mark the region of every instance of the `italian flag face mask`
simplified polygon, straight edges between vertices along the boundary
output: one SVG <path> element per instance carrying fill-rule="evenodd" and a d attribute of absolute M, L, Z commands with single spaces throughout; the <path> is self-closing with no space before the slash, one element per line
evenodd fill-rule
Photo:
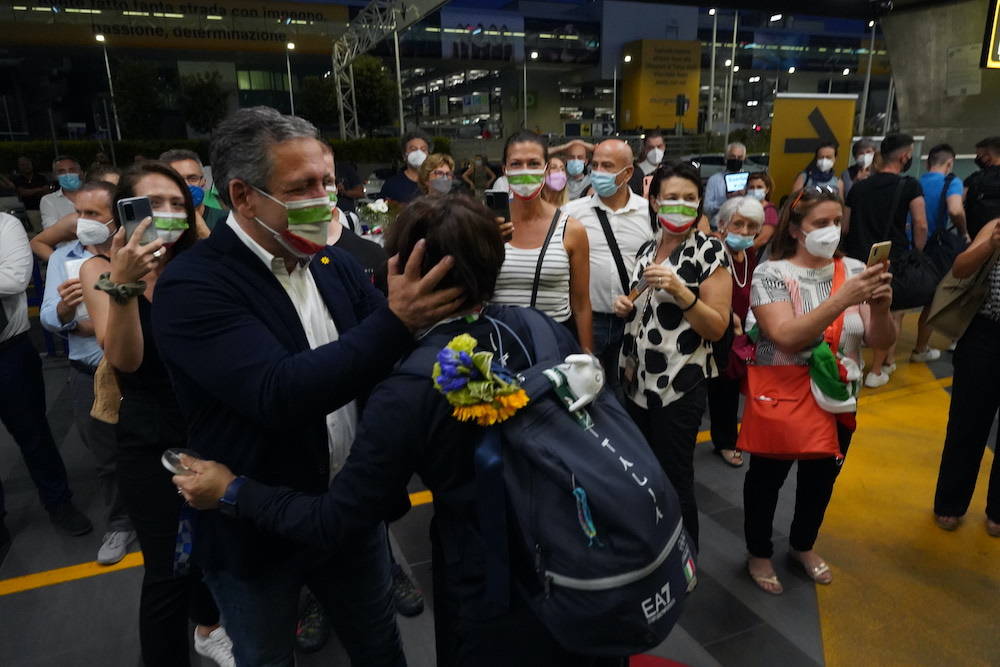
<path fill-rule="evenodd" d="M 163 211 L 153 211 L 153 225 L 156 230 L 157 236 L 167 248 L 176 243 L 183 234 L 189 227 L 187 215 L 185 212 Z"/>
<path fill-rule="evenodd" d="M 256 217 L 255 220 L 270 231 L 282 246 L 301 259 L 307 259 L 320 251 L 326 246 L 327 230 L 331 217 L 331 202 L 329 196 L 309 199 L 284 202 L 255 187 L 257 192 L 285 208 L 287 213 L 287 229 L 277 231 Z"/>
<path fill-rule="evenodd" d="M 545 169 L 521 169 L 506 172 L 508 183 L 514 196 L 522 200 L 531 200 L 538 196 L 542 189 L 546 171 Z"/>
<path fill-rule="evenodd" d="M 692 202 L 681 200 L 658 200 L 657 218 L 660 225 L 669 233 L 677 235 L 686 233 L 697 219 L 699 202 Z"/>

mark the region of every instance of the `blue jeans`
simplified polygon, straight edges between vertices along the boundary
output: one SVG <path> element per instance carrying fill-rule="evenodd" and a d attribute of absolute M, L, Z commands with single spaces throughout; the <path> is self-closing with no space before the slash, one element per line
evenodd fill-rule
<path fill-rule="evenodd" d="M 0 420 L 10 433 L 21 451 L 23 459 L 46 510 L 51 511 L 70 500 L 71 494 L 68 484 L 66 469 L 47 422 L 45 392 L 41 361 L 27 334 L 21 334 L 3 344 L 0 354 Z M 3 487 L 0 483 L 0 520 L 5 514 Z"/>
<path fill-rule="evenodd" d="M 606 383 L 621 402 L 622 396 L 619 379 L 619 359 L 624 333 L 625 320 L 611 313 L 592 312 L 594 355 L 598 357 L 605 371 Z"/>
<path fill-rule="evenodd" d="M 405 667 L 406 663 L 397 626 L 392 598 L 388 546 L 384 524 L 353 535 L 351 541 L 336 551 L 304 546 L 274 569 L 249 579 L 240 578 L 227 571 L 207 571 L 204 578 L 219 606 L 227 632 L 233 640 L 233 653 L 238 667 L 281 667 L 293 665 L 300 590 L 306 584 L 330 615 L 333 627 L 354 664 L 367 667 Z"/>

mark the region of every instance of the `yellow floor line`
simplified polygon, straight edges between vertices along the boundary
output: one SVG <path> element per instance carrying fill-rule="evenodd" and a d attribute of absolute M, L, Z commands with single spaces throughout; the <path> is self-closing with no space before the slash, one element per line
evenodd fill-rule
<path fill-rule="evenodd" d="M 109 566 L 102 566 L 93 561 L 44 571 L 32 574 L 0 580 L 0 597 L 12 594 L 110 573 L 143 565 L 143 557 L 141 552 L 129 553 L 120 563 Z M 431 492 L 426 490 L 410 494 L 410 502 L 413 507 L 428 504 L 432 502 Z"/>

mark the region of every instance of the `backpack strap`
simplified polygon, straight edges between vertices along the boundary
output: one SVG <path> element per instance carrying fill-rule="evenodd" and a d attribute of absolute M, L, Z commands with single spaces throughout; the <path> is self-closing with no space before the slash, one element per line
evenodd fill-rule
<path fill-rule="evenodd" d="M 485 606 L 493 613 L 503 613 L 509 608 L 510 570 L 506 508 L 507 495 L 504 480 L 502 443 L 500 427 L 495 426 L 486 429 L 481 440 L 477 443 L 473 457 L 475 477 L 476 510 L 480 534 L 484 542 L 485 578 Z"/>
<path fill-rule="evenodd" d="M 622 287 L 622 294 L 629 294 L 629 276 L 622 257 L 620 249 L 614 236 L 606 212 L 598 207 L 592 207 L 599 220 L 617 269 Z"/>
<path fill-rule="evenodd" d="M 835 356 L 838 352 L 841 338 L 844 326 L 844 322 L 846 313 L 846 308 L 838 316 L 827 328 L 824 333 L 824 339 L 828 344 Z M 834 274 L 831 289 L 831 296 L 842 286 L 846 279 L 846 267 L 843 259 L 834 259 Z"/>
<path fill-rule="evenodd" d="M 557 207 L 544 241 L 541 247 L 536 265 L 530 301 L 530 307 L 535 308 L 540 284 L 542 266 L 547 249 L 557 227 L 561 214 L 561 209 Z"/>
<path fill-rule="evenodd" d="M 955 229 L 947 210 L 947 193 L 950 186 L 955 178 L 955 174 L 951 173 L 945 176 L 940 196 L 939 211 L 939 219 L 938 229 L 948 231 Z"/>
<path fill-rule="evenodd" d="M 895 188 L 891 206 L 888 210 L 888 214 L 886 218 L 886 223 L 880 238 L 885 241 L 888 237 L 889 230 L 895 218 L 897 208 L 902 195 L 902 191 L 908 177 L 904 176 L 900 176 L 899 180 Z"/>

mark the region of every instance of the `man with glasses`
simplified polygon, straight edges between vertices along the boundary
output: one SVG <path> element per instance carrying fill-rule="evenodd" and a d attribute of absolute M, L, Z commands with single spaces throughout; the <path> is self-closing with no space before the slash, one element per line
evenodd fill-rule
<path fill-rule="evenodd" d="M 185 149 L 172 149 L 160 154 L 159 160 L 166 163 L 181 175 L 187 184 L 195 207 L 200 238 L 206 237 L 215 227 L 217 223 L 225 221 L 228 216 L 227 212 L 219 209 L 207 207 L 204 203 L 207 183 L 200 157 L 193 151 Z"/>

